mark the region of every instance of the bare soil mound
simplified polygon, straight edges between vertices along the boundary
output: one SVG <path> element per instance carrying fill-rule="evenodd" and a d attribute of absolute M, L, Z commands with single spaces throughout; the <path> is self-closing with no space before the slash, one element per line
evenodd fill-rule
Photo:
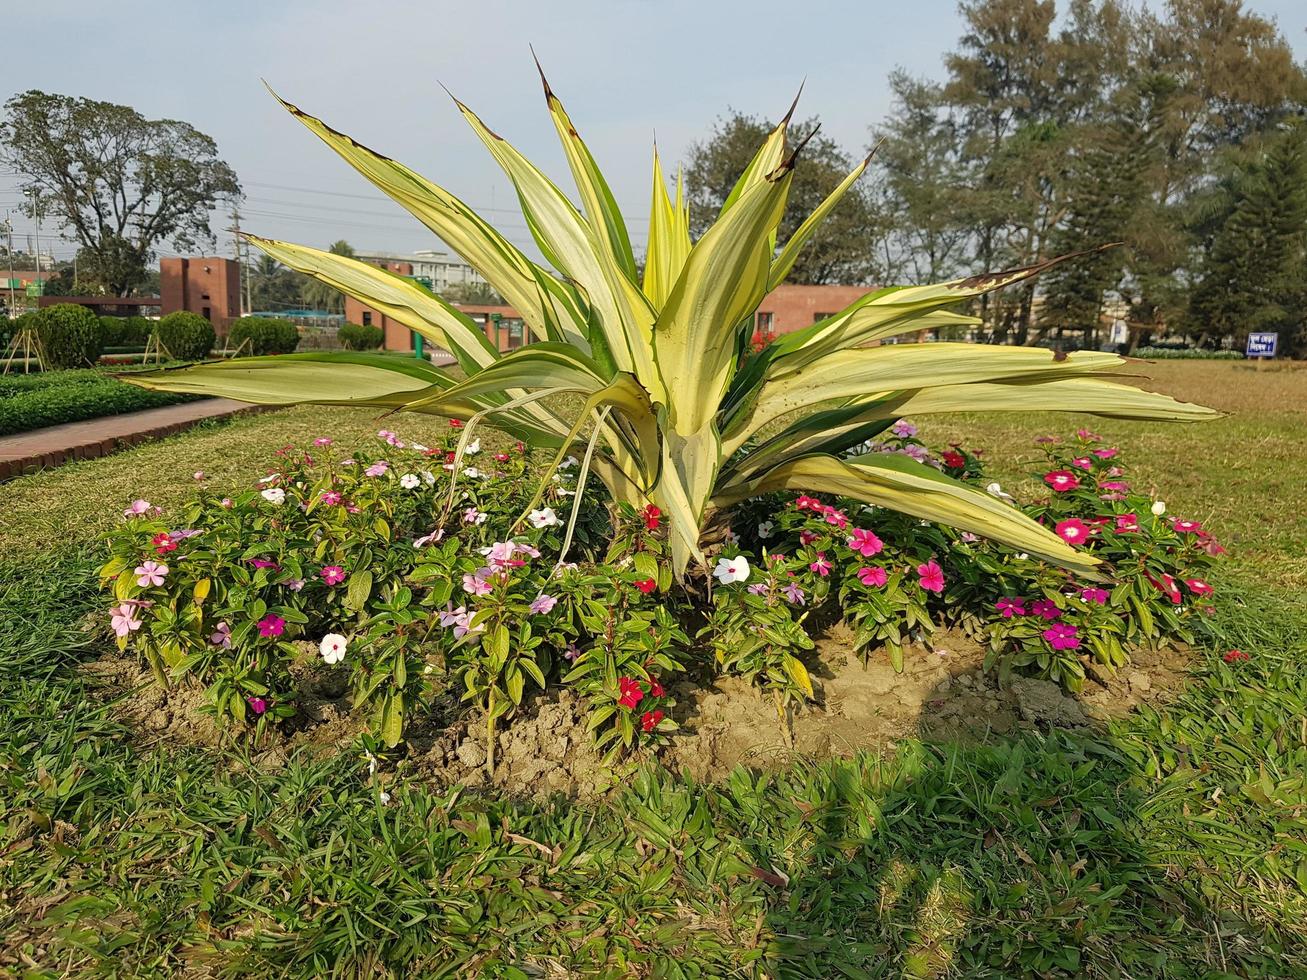
<path fill-rule="evenodd" d="M 1190 657 L 1189 650 L 1139 651 L 1128 666 L 1114 675 L 1094 666 L 1082 692 L 1071 696 L 1049 681 L 1014 677 L 1003 687 L 995 674 L 983 672 L 983 649 L 959 631 L 937 633 L 932 648 L 907 647 L 902 674 L 894 671 L 881 655 L 866 663 L 852 654 L 848 630 L 836 623 L 818 642 L 812 673 L 817 702 L 793 714 L 791 741 L 771 701 L 738 678 L 722 677 L 705 687 L 684 680 L 672 689 L 677 703 L 671 715 L 681 728 L 657 753 L 662 764 L 704 780 L 721 779 L 738 765 L 770 769 L 798 757 L 818 759 L 889 747 L 900 739 L 979 741 L 1024 729 L 1094 727 L 1143 705 L 1164 703 L 1184 688 Z M 497 736 L 495 775 L 487 775 L 484 719 L 449 699 L 410 734 L 409 755 L 398 766 L 405 776 L 444 785 L 496 788 L 516 795 L 591 798 L 604 794 L 622 778 L 625 768 L 605 764 L 585 729 L 585 704 L 568 688 L 554 688 L 532 699 Z M 162 691 L 134 659 L 115 653 L 82 666 L 87 677 L 120 705 L 120 717 L 142 743 L 219 745 L 223 740 L 198 688 L 182 685 Z M 349 747 L 366 722 L 352 712 L 340 677 L 308 648 L 294 668 L 298 714 L 285 731 L 270 733 L 260 758 L 273 766 L 297 749 L 333 751 Z"/>

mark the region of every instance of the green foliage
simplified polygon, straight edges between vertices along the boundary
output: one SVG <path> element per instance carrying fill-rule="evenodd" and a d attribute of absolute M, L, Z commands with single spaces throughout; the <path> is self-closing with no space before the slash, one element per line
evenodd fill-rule
<path fill-rule="evenodd" d="M 369 325 L 361 325 L 350 323 L 345 323 L 338 329 L 337 336 L 341 345 L 350 350 L 372 350 L 380 348 L 384 339 L 384 333 L 381 328 Z"/>
<path fill-rule="evenodd" d="M 1182 348 L 1140 347 L 1135 350 L 1132 356 L 1147 360 L 1245 360 L 1244 352 L 1237 350 L 1214 350 L 1199 348 Z"/>
<path fill-rule="evenodd" d="M 285 354 L 293 352 L 299 344 L 299 334 L 295 324 L 289 321 L 272 318 L 246 317 L 234 322 L 230 327 L 227 339 L 228 350 L 234 350 L 241 346 L 247 339 L 251 341 L 251 351 L 254 355 Z"/>
<path fill-rule="evenodd" d="M 58 369 L 94 367 L 103 346 L 99 321 L 96 315 L 86 308 L 73 304 L 56 304 L 38 311 L 34 325 L 43 360 L 48 368 Z"/>
<path fill-rule="evenodd" d="M 201 315 L 186 311 L 176 311 L 165 316 L 158 322 L 157 329 L 160 340 L 164 347 L 176 360 L 200 360 L 206 358 L 214 345 L 216 337 L 214 329 L 210 321 Z"/>
<path fill-rule="evenodd" d="M 125 384 L 98 370 L 51 371 L 28 375 L 11 375 L 0 378 L 0 435 L 16 434 L 51 425 L 80 421 L 194 400 L 197 396 L 191 396 L 149 391 Z"/>
<path fill-rule="evenodd" d="M 130 316 L 100 316 L 99 319 L 104 347 L 106 351 L 116 348 L 143 348 L 154 328 L 154 321 L 139 315 Z"/>

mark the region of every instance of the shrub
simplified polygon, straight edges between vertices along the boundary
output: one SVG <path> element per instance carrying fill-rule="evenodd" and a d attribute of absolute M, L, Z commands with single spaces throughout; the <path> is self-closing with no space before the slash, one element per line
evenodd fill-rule
<path fill-rule="evenodd" d="M 87 370 L 49 371 L 28 375 L 11 375 L 0 377 L 0 435 L 15 434 L 50 425 L 60 424 L 189 401 L 197 397 L 150 391 L 123 383 L 99 371 Z"/>
<path fill-rule="evenodd" d="M 201 360 L 207 357 L 214 344 L 216 337 L 212 324 L 204 316 L 188 311 L 176 311 L 161 318 L 157 325 L 158 335 L 163 346 L 172 357 L 181 360 Z"/>
<path fill-rule="evenodd" d="M 1136 349 L 1132 356 L 1147 360 L 1168 359 L 1200 359 L 1223 360 L 1244 360 L 1245 356 L 1242 351 L 1230 350 L 1212 350 L 1192 348 L 1141 347 Z"/>
<path fill-rule="evenodd" d="M 131 316 L 99 316 L 99 320 L 104 350 L 116 349 L 120 350 L 144 347 L 153 329 L 153 321 L 138 315 Z"/>
<path fill-rule="evenodd" d="M 48 369 L 66 369 L 93 366 L 98 358 L 102 347 L 100 323 L 96 315 L 86 308 L 73 304 L 57 304 L 41 310 L 37 313 L 34 324 L 43 359 Z"/>
<path fill-rule="evenodd" d="M 298 330 L 294 324 L 285 320 L 269 318 L 245 317 L 232 324 L 227 339 L 228 350 L 237 350 L 248 338 L 251 342 L 251 353 L 255 355 L 284 354 L 293 352 L 299 344 Z"/>
<path fill-rule="evenodd" d="M 337 336 L 342 346 L 350 350 L 371 350 L 380 348 L 384 339 L 383 329 L 375 326 L 346 323 L 339 328 Z"/>

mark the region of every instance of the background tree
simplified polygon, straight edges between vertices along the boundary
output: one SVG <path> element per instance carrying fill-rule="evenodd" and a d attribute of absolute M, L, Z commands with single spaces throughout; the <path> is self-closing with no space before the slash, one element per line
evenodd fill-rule
<path fill-rule="evenodd" d="M 868 283 L 882 277 L 878 256 L 882 229 L 869 184 L 861 181 L 853 187 L 803 249 L 787 280 L 799 283 Z M 737 180 L 775 123 L 733 110 L 716 122 L 707 140 L 691 145 L 684 171 L 693 235 L 698 236 L 712 223 Z M 833 141 L 819 134 L 804 147 L 801 165 L 795 170 L 787 208 L 778 232 L 778 243 L 782 245 L 799 225 L 851 171 L 857 161 Z M 810 132 L 818 127 L 817 117 L 793 125 L 794 132 Z"/>
<path fill-rule="evenodd" d="M 344 295 L 333 287 L 311 278 L 305 276 L 300 293 L 303 305 L 311 309 L 324 310 L 330 313 L 344 313 Z M 330 253 L 354 258 L 356 253 L 353 247 L 345 240 L 338 240 L 329 247 Z"/>
<path fill-rule="evenodd" d="M 235 173 L 218 156 L 215 141 L 183 121 L 147 119 L 131 107 L 31 90 L 8 99 L 0 129 L 0 160 L 17 171 L 29 196 L 27 207 L 63 224 L 66 235 L 79 243 L 92 267 L 81 278 L 96 277 L 111 295 L 128 295 L 145 281 L 146 270 L 161 243 L 170 243 L 176 251 L 191 251 L 201 242 L 213 242 L 209 213 L 240 190 Z"/>
<path fill-rule="evenodd" d="M 447 302 L 476 305 L 504 305 L 505 301 L 488 283 L 454 283 L 447 287 L 441 295 Z"/>

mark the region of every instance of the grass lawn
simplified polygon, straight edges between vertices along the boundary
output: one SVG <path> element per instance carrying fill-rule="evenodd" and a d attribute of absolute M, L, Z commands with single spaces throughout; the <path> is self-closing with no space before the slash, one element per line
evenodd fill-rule
<path fill-rule="evenodd" d="M 191 493 L 196 469 L 218 487 L 246 485 L 273 449 L 326 433 L 346 446 L 373 436 L 378 425 L 369 413 L 311 408 L 236 419 L 121 454 L 22 479 L 0 487 L 0 970 L 27 976 L 394 975 L 736 977 L 988 976 L 1307 976 L 1307 515 L 1300 501 L 1307 463 L 1299 438 L 1307 422 L 1307 371 L 1258 371 L 1234 362 L 1168 362 L 1146 367 L 1153 386 L 1233 413 L 1204 427 L 1092 423 L 1126 448 L 1137 484 L 1155 485 L 1174 512 L 1203 519 L 1232 550 L 1218 581 L 1218 617 L 1227 642 L 1252 654 L 1249 662 L 1227 666 L 1215 650 L 1201 652 L 1191 689 L 1163 714 L 1147 710 L 1096 734 L 1051 732 L 965 745 L 904 743 L 895 754 L 797 766 L 770 776 L 741 771 L 721 786 L 697 786 L 654 771 L 632 775 L 625 793 L 596 808 L 485 797 L 399 782 L 388 805 L 366 786 L 366 764 L 357 757 L 279 759 L 177 747 L 139 749 L 73 667 L 104 639 L 94 579 L 96 539 L 134 496 L 173 505 Z M 955 436 L 985 450 L 995 477 L 1016 486 L 1037 434 L 1075 428 L 1078 418 L 932 419 L 922 432 L 932 442 Z M 387 424 L 418 440 L 440 420 L 398 417 Z"/>

